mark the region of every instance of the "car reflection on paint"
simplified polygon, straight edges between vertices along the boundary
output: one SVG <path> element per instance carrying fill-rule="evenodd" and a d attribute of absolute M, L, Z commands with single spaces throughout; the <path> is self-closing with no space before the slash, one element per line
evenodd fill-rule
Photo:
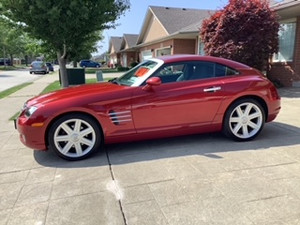
<path fill-rule="evenodd" d="M 254 139 L 261 131 L 265 123 L 274 120 L 280 110 L 280 98 L 276 89 L 271 82 L 258 71 L 244 64 L 220 58 L 191 55 L 176 55 L 147 60 L 132 69 L 119 78 L 114 79 L 108 82 L 82 85 L 61 90 L 33 98 L 27 101 L 19 117 L 16 122 L 21 141 L 30 148 L 42 150 L 52 149 L 61 157 L 68 160 L 78 160 L 88 157 L 94 152 L 102 148 L 102 144 L 133 141 L 208 132 L 222 132 L 227 136 L 238 141 L 248 141 Z"/>

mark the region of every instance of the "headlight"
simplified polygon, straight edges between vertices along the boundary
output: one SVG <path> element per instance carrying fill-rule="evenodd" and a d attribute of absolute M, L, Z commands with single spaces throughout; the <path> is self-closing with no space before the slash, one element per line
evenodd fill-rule
<path fill-rule="evenodd" d="M 28 108 L 25 110 L 25 116 L 27 117 L 31 117 L 31 116 L 38 108 L 34 106 L 32 106 Z"/>

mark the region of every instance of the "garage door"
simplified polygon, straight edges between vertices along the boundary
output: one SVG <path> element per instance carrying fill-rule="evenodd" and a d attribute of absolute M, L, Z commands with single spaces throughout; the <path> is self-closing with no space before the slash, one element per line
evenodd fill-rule
<path fill-rule="evenodd" d="M 152 54 L 151 50 L 146 50 L 141 52 L 142 57 L 142 61 L 152 58 Z"/>

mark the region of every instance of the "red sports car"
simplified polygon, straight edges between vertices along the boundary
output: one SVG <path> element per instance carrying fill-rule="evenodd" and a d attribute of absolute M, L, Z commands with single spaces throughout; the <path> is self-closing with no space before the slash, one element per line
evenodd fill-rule
<path fill-rule="evenodd" d="M 280 97 L 276 89 L 268 79 L 257 70 L 240 63 L 220 58 L 191 55 L 174 55 L 144 61 L 120 77 L 107 82 L 72 87 L 36 97 L 27 101 L 16 123 L 20 136 L 21 141 L 30 148 L 44 150 L 51 148 L 61 157 L 70 160 L 77 160 L 85 158 L 101 148 L 102 144 L 150 139 L 197 133 L 222 131 L 227 136 L 239 141 L 247 141 L 256 137 L 261 131 L 265 123 L 274 120 L 280 110 Z"/>

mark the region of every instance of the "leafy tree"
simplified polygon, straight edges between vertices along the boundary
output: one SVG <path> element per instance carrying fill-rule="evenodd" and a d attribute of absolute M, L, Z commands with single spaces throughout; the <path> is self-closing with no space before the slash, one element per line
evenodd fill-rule
<path fill-rule="evenodd" d="M 218 11 L 208 19 L 204 20 L 202 26 L 200 33 L 201 38 L 205 45 L 204 49 L 206 54 L 230 59 L 241 62 L 258 69 L 261 70 L 265 69 L 266 64 L 270 56 L 278 51 L 278 38 L 279 24 L 277 21 L 277 14 L 270 9 L 267 0 L 229 0 L 229 4 L 222 9 Z"/>
<path fill-rule="evenodd" d="M 68 56 L 69 60 L 72 61 L 73 61 L 73 66 L 76 67 L 77 67 L 77 62 L 78 62 L 82 59 L 88 59 L 91 57 L 91 53 L 96 51 L 97 49 L 97 43 L 98 41 L 103 39 L 101 32 L 97 31 L 96 31 L 87 36 L 85 41 L 79 46 L 77 48 L 73 48 L 70 52 Z"/>
<path fill-rule="evenodd" d="M 18 56 L 19 57 L 23 54 L 25 50 L 24 47 L 25 43 L 24 38 L 24 34 L 21 30 L 14 28 L 16 27 L 11 27 L 7 24 L 2 21 L 0 21 L 0 47 L 2 51 L 2 54 L 3 58 L 7 58 L 7 56 L 9 56 L 11 60 L 11 65 L 13 65 L 13 60 L 14 56 Z"/>
<path fill-rule="evenodd" d="M 64 87 L 68 86 L 68 82 L 66 70 L 67 55 L 72 51 L 77 48 L 88 39 L 89 35 L 95 32 L 116 26 L 113 22 L 129 8 L 129 0 L 46 0 L 2 0 L 2 14 L 10 20 L 23 26 L 27 32 L 36 38 L 42 40 L 48 47 L 53 49 L 57 53 L 57 57 L 60 65 L 62 86 Z"/>

